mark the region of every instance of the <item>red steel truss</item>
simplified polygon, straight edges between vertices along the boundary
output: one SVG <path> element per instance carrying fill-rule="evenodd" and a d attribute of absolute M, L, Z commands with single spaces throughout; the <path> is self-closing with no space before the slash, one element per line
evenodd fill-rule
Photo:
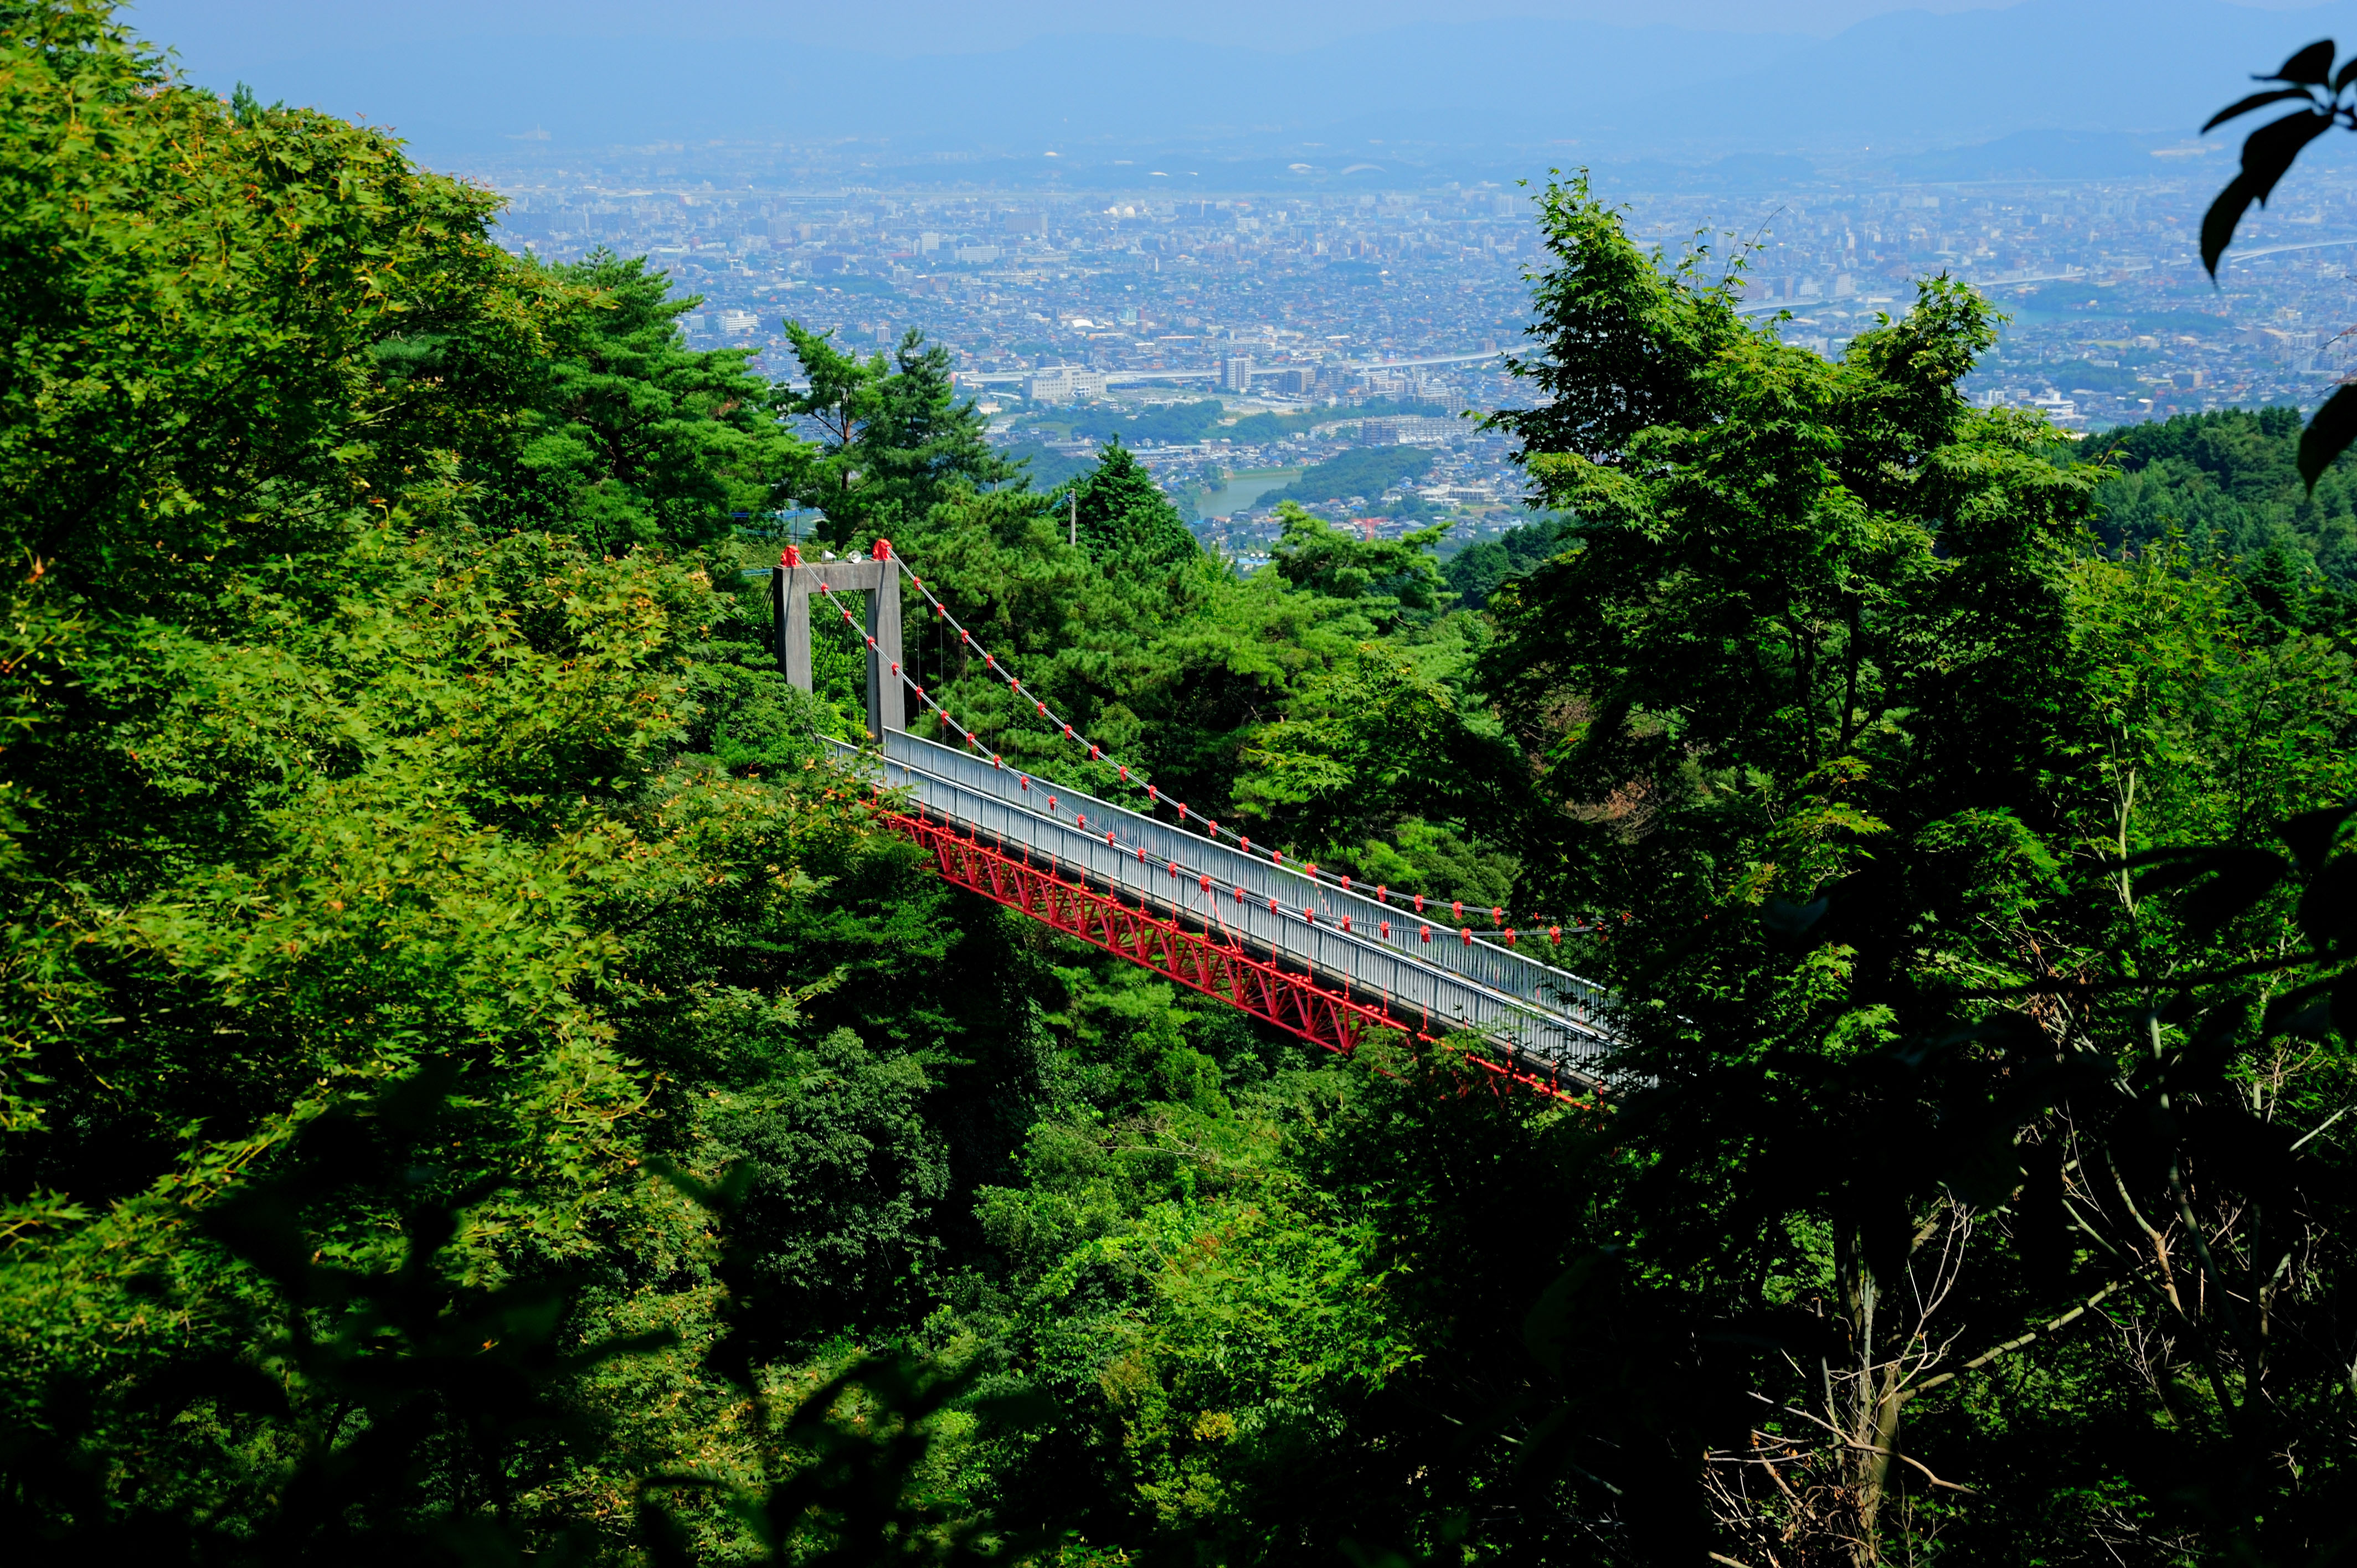
<path fill-rule="evenodd" d="M 1417 1026 L 1392 1015 L 1387 1000 L 1378 995 L 1364 999 L 1252 954 L 1224 932 L 1190 928 L 1065 877 L 1052 865 L 1044 869 L 984 843 L 970 829 L 881 809 L 878 813 L 889 830 L 925 849 L 945 879 L 1340 1054 L 1350 1055 L 1370 1030 L 1395 1031 L 1437 1044 L 1448 1044 Z M 1558 1081 L 1520 1063 L 1476 1049 L 1463 1051 L 1464 1059 L 1506 1082 L 1519 1083 L 1566 1101 L 1576 1097 Z"/>

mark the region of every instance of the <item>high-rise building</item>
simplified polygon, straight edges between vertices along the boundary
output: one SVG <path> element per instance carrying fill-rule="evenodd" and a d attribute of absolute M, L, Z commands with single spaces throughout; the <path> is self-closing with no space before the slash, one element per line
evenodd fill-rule
<path fill-rule="evenodd" d="M 1275 373 L 1274 380 L 1277 391 L 1290 395 L 1305 395 L 1315 390 L 1318 378 L 1317 369 L 1308 367 L 1291 367 Z"/>
<path fill-rule="evenodd" d="M 1239 393 L 1250 392 L 1254 372 L 1254 360 L 1248 356 L 1224 356 L 1219 361 L 1219 385 L 1221 390 Z"/>

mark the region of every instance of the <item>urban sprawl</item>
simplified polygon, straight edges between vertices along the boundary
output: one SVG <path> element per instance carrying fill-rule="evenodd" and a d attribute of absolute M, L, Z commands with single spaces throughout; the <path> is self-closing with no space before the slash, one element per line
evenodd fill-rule
<path fill-rule="evenodd" d="M 1051 483 L 1080 468 L 1107 433 L 1120 433 L 1204 538 L 1248 563 L 1266 557 L 1278 498 L 1379 534 L 1448 523 L 1450 549 L 1526 521 L 1523 483 L 1506 437 L 1480 429 L 1478 414 L 1528 400 L 1504 363 L 1524 342 L 1530 272 L 1548 264 L 1529 189 L 1494 184 L 1180 195 L 1168 170 L 1138 167 L 1134 191 L 770 190 L 654 181 L 621 188 L 589 172 L 498 180 L 511 197 L 502 238 L 554 261 L 598 249 L 647 257 L 699 305 L 683 319 L 693 344 L 754 347 L 771 375 L 797 375 L 780 325 L 787 318 L 887 352 L 912 328 L 953 350 L 961 383 L 991 416 L 992 438 L 1031 460 L 1035 480 Z M 2200 267 L 2195 236 L 2226 160 L 2189 149 L 2136 179 L 1661 192 L 1617 188 L 1610 169 L 1598 171 L 1598 190 L 1628 204 L 1631 231 L 1674 260 L 1693 243 L 1709 245 L 1708 276 L 1741 257 L 1741 306 L 1794 342 L 1831 356 L 1880 315 L 1907 309 L 1916 277 L 1944 271 L 1972 282 L 2011 316 L 1999 344 L 1966 383 L 1976 401 L 2037 409 L 2074 435 L 2208 407 L 2315 403 L 2352 362 L 2344 333 L 2357 317 L 2357 177 L 2318 169 L 2247 222 L 2215 286 Z"/>

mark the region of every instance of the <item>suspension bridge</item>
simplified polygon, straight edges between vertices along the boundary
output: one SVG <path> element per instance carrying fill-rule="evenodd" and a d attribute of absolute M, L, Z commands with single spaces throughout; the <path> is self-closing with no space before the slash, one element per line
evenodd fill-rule
<path fill-rule="evenodd" d="M 809 560 L 790 545 L 771 580 L 776 657 L 791 684 L 812 690 L 812 616 L 823 607 L 865 645 L 868 747 L 825 740 L 839 770 L 861 783 L 886 827 L 921 848 L 942 878 L 1336 1052 L 1347 1054 L 1373 1031 L 1396 1031 L 1440 1043 L 1472 1035 L 1487 1047 L 1467 1058 L 1501 1078 L 1565 1096 L 1597 1088 L 1611 1041 L 1609 994 L 1553 962 L 1566 929 L 1514 929 L 1499 908 L 1480 909 L 1318 871 L 1190 809 L 1103 752 L 969 633 L 887 541 L 877 540 L 866 558 Z M 1135 811 L 1009 765 L 920 685 L 902 656 L 900 587 L 905 577 L 941 623 L 1049 728 L 1142 799 Z M 959 746 L 925 739 L 906 728 L 910 701 L 933 714 Z M 866 600 L 858 616 L 839 596 L 855 593 Z"/>

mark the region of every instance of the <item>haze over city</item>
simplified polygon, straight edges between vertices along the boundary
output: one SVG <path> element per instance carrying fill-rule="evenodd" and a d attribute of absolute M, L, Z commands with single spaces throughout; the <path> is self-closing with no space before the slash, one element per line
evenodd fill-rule
<path fill-rule="evenodd" d="M 1580 166 L 1672 254 L 1698 234 L 1725 260 L 1745 251 L 1747 309 L 1828 355 L 1932 271 L 1953 271 L 2001 301 L 2013 319 L 1967 387 L 2083 433 L 2224 403 L 2309 403 L 2340 370 L 2357 188 L 2323 146 L 2287 198 L 2255 218 L 2218 288 L 2197 264 L 2195 228 L 2238 143 L 2193 132 L 2242 78 L 2318 32 L 2357 29 L 2357 4 L 2276 10 L 2204 0 L 2061 0 L 1926 8 L 1816 0 L 1739 8 L 1706 0 L 1653 8 L 1636 28 L 1602 5 L 1350 5 L 695 6 L 650 38 L 643 9 L 615 5 L 199 5 L 156 0 L 137 12 L 199 79 L 391 124 L 425 156 L 505 192 L 504 242 L 551 260 L 643 253 L 701 306 L 683 319 L 694 343 L 751 345 L 772 375 L 799 374 L 781 331 L 789 316 L 873 349 L 915 328 L 952 350 L 963 383 L 1043 484 L 1082 467 L 1092 440 L 1123 430 L 1203 534 L 1254 562 L 1275 538 L 1276 498 L 1400 530 L 1448 517 L 1457 546 L 1516 525 L 1523 499 L 1510 444 L 1461 420 L 1515 402 L 1499 354 L 1518 347 L 1539 240 L 1523 180 Z M 1313 498 L 1295 477 L 1372 440 L 1424 444 L 1432 460 Z M 1220 408 L 1218 425 L 1195 415 L 1134 423 L 1168 407 Z"/>

